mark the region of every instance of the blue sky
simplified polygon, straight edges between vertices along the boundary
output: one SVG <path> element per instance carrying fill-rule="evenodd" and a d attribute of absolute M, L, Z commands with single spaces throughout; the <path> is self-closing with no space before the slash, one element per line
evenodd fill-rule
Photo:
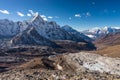
<path fill-rule="evenodd" d="M 92 28 L 97 27 L 102 27 L 106 26 L 111 27 L 119 27 L 120 25 L 120 0 L 0 0 L 0 19 L 8 18 L 8 19 L 16 21 L 20 21 L 29 19 L 33 16 L 31 16 L 31 11 L 38 12 L 39 12 L 41 16 L 49 21 L 55 21 L 60 25 L 66 25 L 66 24 L 71 26 L 79 30 L 83 30 Z"/>

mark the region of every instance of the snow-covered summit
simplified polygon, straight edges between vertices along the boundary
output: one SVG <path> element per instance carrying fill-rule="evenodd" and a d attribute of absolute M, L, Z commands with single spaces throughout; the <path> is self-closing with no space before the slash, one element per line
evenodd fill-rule
<path fill-rule="evenodd" d="M 33 14 L 33 19 L 32 17 L 31 22 L 39 22 L 37 21 L 41 22 L 44 22 L 43 18 L 40 16 L 38 12 L 37 12 Z"/>
<path fill-rule="evenodd" d="M 95 28 L 88 30 L 83 31 L 84 34 L 94 39 L 98 38 L 99 37 L 103 36 L 110 33 L 115 33 L 119 31 L 120 31 L 120 27 L 105 27 L 101 28 Z"/>
<path fill-rule="evenodd" d="M 51 22 L 43 20 L 41 16 L 37 13 L 36 12 L 33 16 L 32 20 L 31 18 L 30 26 L 31 24 L 34 28 L 35 26 L 35 28 L 40 35 L 43 36 L 48 39 L 53 40 L 72 40 L 76 41 L 77 40 L 74 36 L 70 34 L 66 31 L 62 29 L 61 28 L 56 22 L 52 21 Z"/>

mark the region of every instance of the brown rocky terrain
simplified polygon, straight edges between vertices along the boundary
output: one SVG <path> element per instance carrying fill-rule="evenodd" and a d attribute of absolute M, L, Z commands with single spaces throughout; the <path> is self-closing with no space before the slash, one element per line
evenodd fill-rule
<path fill-rule="evenodd" d="M 101 55 L 106 56 L 117 58 L 117 57 L 120 58 L 120 45 L 116 45 L 112 46 L 109 46 L 99 50 L 95 51 L 92 52 L 94 52 Z"/>
<path fill-rule="evenodd" d="M 69 53 L 54 55 L 46 57 L 41 57 L 35 58 L 18 66 L 17 66 L 13 69 L 6 72 L 1 73 L 0 76 L 0 80 L 115 80 L 120 79 L 120 59 L 107 57 L 104 57 L 97 54 L 93 54 L 85 52 L 80 52 L 78 53 Z"/>
<path fill-rule="evenodd" d="M 97 51 L 95 51 L 95 53 L 100 54 L 104 56 L 115 57 L 120 57 L 120 32 L 116 32 L 118 33 L 112 33 L 98 39 L 93 43 L 96 45 L 97 49 Z"/>
<path fill-rule="evenodd" d="M 30 61 L 32 59 L 40 57 L 44 57 L 52 55 L 61 54 L 68 52 L 69 53 L 73 53 L 78 52 L 84 50 L 90 50 L 90 47 L 89 47 L 84 43 L 79 44 L 75 42 L 70 41 L 61 41 L 60 40 L 59 45 L 63 47 L 61 48 L 55 48 L 44 46 L 25 46 L 27 45 L 23 46 L 25 45 L 21 46 L 16 46 L 8 48 L 4 48 L 0 49 L 0 70 L 1 68 L 0 72 L 6 71 L 7 69 L 7 71 L 12 69 L 17 65 L 19 65 L 26 62 Z M 65 45 L 63 45 L 63 42 L 64 42 Z"/>
<path fill-rule="evenodd" d="M 119 44 L 118 46 L 114 45 L 113 47 L 112 45 L 103 49 L 100 49 L 96 51 L 88 51 L 90 50 L 94 50 L 93 45 L 88 45 L 87 43 L 81 42 L 77 42 L 66 40 L 62 41 L 58 40 L 60 41 L 54 41 L 56 44 L 61 46 L 61 48 L 53 48 L 45 46 L 17 46 L 6 49 L 1 49 L 0 52 L 0 80 L 113 80 L 120 79 L 120 59 L 118 55 L 119 55 L 119 53 L 114 53 L 116 54 L 115 56 L 113 52 L 111 55 L 110 52 L 111 52 L 119 50 Z M 99 54 L 93 54 L 94 52 L 96 53 L 97 52 Z M 114 58 L 112 58 L 110 57 L 114 55 Z M 81 52 L 79 51 L 84 51 L 85 49 L 85 52 Z M 110 50 L 112 51 L 110 51 L 108 55 L 108 52 Z M 89 47 L 92 46 L 91 48 Z"/>
<path fill-rule="evenodd" d="M 98 39 L 94 42 L 98 48 L 102 48 L 103 46 L 103 48 L 107 46 L 119 45 L 120 43 L 120 32 L 116 32 L 118 33 L 114 33 L 108 34 L 105 36 Z"/>
<path fill-rule="evenodd" d="M 78 42 L 67 40 L 55 40 L 57 41 L 53 41 L 58 45 L 59 45 L 65 49 L 69 51 L 71 51 L 69 50 L 73 51 L 76 50 L 74 51 L 87 50 L 95 50 L 97 48 L 94 46 L 95 45 L 90 42 Z"/>

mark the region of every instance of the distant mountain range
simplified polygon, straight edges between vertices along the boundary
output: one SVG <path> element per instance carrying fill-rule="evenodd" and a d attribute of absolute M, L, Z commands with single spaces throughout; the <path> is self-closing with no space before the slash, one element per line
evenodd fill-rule
<path fill-rule="evenodd" d="M 112 33 L 116 33 L 120 31 L 120 28 L 115 28 L 108 27 L 100 28 L 96 28 L 89 30 L 87 30 L 80 32 L 74 29 L 68 25 L 67 25 L 60 27 L 57 23 L 53 21 L 49 22 L 50 21 L 44 21 L 42 17 L 37 13 L 35 13 L 32 19 L 21 22 L 20 21 L 16 22 L 11 21 L 7 19 L 0 20 L 0 39 L 9 39 L 10 41 L 9 43 L 13 45 L 38 45 L 47 46 L 58 47 L 59 45 L 55 44 L 56 40 L 68 40 L 77 42 L 81 42 L 85 43 L 89 45 L 89 47 L 94 47 L 94 44 L 93 46 L 92 41 L 101 37 L 103 37 L 107 35 L 108 34 Z"/>
<path fill-rule="evenodd" d="M 95 40 L 94 43 L 96 45 L 97 49 L 97 53 L 103 55 L 113 57 L 120 57 L 120 32 L 116 32 L 114 33 L 110 33 L 106 35 Z"/>
<path fill-rule="evenodd" d="M 54 47 L 60 46 L 58 45 L 53 41 L 56 40 L 69 40 L 77 42 L 83 42 L 87 44 L 92 48 L 95 46 L 90 42 L 91 39 L 83 34 L 84 33 L 81 33 L 75 30 L 70 27 L 68 28 L 71 28 L 71 31 L 67 30 L 65 27 L 65 26 L 61 28 L 56 22 L 52 21 L 53 22 L 44 21 L 42 17 L 37 13 L 36 13 L 32 16 L 34 17 L 30 20 L 25 21 L 21 22 L 20 21 L 16 22 L 11 21 L 6 19 L 2 20 L 0 20 L 0 37 L 1 39 L 5 38 L 5 39 L 9 38 L 10 40 L 10 42 L 9 43 L 13 45 L 38 45 Z"/>
<path fill-rule="evenodd" d="M 84 34 L 89 37 L 93 39 L 98 39 L 96 38 L 102 37 L 110 33 L 113 33 L 120 32 L 120 27 L 106 27 L 102 28 L 95 28 L 88 30 L 83 31 Z"/>
<path fill-rule="evenodd" d="M 104 36 L 104 37 L 99 38 L 94 42 L 97 44 L 103 44 L 107 46 L 120 45 L 120 32 L 115 32 L 117 33 L 110 33 Z"/>

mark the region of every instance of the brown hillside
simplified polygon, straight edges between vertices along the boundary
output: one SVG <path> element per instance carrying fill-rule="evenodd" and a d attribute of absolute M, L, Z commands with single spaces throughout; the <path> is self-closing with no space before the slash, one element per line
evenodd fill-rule
<path fill-rule="evenodd" d="M 115 57 L 113 58 L 118 57 L 120 58 L 120 45 L 113 45 L 115 46 L 110 46 L 96 51 L 97 54 L 100 54 L 104 56 Z"/>
<path fill-rule="evenodd" d="M 120 32 L 117 33 L 109 34 L 104 37 L 100 38 L 98 40 L 94 41 L 99 44 L 100 43 L 107 45 L 113 45 L 120 44 Z"/>

